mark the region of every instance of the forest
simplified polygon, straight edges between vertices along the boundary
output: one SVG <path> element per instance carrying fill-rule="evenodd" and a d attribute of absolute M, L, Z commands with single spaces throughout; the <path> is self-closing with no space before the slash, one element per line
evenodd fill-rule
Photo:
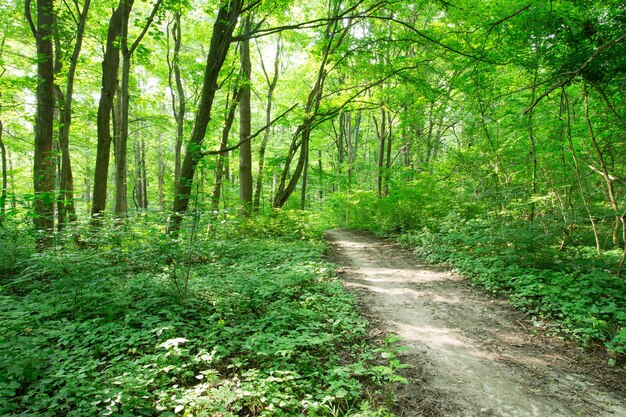
<path fill-rule="evenodd" d="M 391 384 L 403 383 L 395 338 L 372 344 L 352 293 L 345 292 L 328 257 L 324 231 L 335 228 L 364 230 L 399 241 L 420 259 L 452 269 L 495 297 L 503 297 L 530 317 L 550 323 L 548 332 L 574 341 L 582 348 L 606 351 L 608 368 L 624 367 L 626 350 L 626 5 L 620 0 L 309 0 L 3 0 L 0 9 L 0 415 L 126 415 L 234 415 L 392 416 Z"/>

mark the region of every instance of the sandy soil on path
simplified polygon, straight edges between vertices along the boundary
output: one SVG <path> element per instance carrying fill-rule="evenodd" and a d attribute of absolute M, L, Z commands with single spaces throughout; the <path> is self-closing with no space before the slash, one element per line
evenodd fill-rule
<path fill-rule="evenodd" d="M 383 331 L 399 334 L 409 349 L 403 354 L 402 361 L 413 366 L 407 374 L 411 383 L 396 390 L 399 416 L 500 416 L 505 417 L 626 416 L 626 398 L 623 384 L 616 383 L 615 376 L 607 378 L 589 371 L 581 359 L 582 352 L 565 343 L 546 342 L 546 338 L 533 335 L 532 323 L 522 321 L 522 314 L 511 309 L 502 301 L 493 300 L 453 274 L 420 264 L 412 255 L 393 243 L 364 233 L 345 230 L 333 230 L 328 232 L 333 260 L 342 267 L 346 285 L 357 293 L 365 314 Z"/>

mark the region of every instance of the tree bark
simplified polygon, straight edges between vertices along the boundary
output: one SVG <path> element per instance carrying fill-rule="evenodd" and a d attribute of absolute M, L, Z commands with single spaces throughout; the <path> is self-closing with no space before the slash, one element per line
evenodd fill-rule
<path fill-rule="evenodd" d="M 50 233 L 54 227 L 54 176 L 52 156 L 54 113 L 54 86 L 53 49 L 52 45 L 54 17 L 54 0 L 37 0 L 37 22 L 35 27 L 31 15 L 30 7 L 31 1 L 27 0 L 25 4 L 25 12 L 35 39 L 38 59 L 37 64 L 37 108 L 35 118 L 35 141 L 33 170 L 34 200 L 34 227 L 37 233 L 37 247 L 42 249 L 50 245 L 52 241 Z"/>
<path fill-rule="evenodd" d="M 8 185 L 8 174 L 6 152 L 6 148 L 4 143 L 2 139 L 3 129 L 3 125 L 0 119 L 0 157 L 2 173 L 2 186 L 0 194 L 0 227 L 4 226 L 6 215 L 6 204 Z"/>
<path fill-rule="evenodd" d="M 379 149 L 377 163 L 377 195 L 379 199 L 383 196 L 384 174 L 385 149 L 387 130 L 386 126 L 387 120 L 386 111 L 381 107 L 381 117 L 380 124 L 374 116 L 373 119 L 376 129 L 378 140 Z"/>
<path fill-rule="evenodd" d="M 386 198 L 389 194 L 389 184 L 390 180 L 392 159 L 391 158 L 392 147 L 393 131 L 393 120 L 391 114 L 392 113 L 388 113 L 387 128 L 387 132 L 386 157 L 384 179 L 384 195 Z"/>
<path fill-rule="evenodd" d="M 305 210 L 306 206 L 306 201 L 308 181 L 308 175 L 309 153 L 308 148 L 304 154 L 305 156 L 303 171 L 302 176 L 301 196 L 300 207 L 301 210 Z M 306 146 L 309 147 L 309 141 L 307 141 Z"/>
<path fill-rule="evenodd" d="M 158 137 L 157 160 L 157 171 L 158 193 L 158 197 L 159 209 L 162 210 L 164 209 L 164 188 L 165 166 L 165 162 L 163 156 L 163 149 L 162 136 L 160 131 Z"/>
<path fill-rule="evenodd" d="M 140 33 L 129 48 L 128 39 L 129 13 L 133 6 L 134 0 L 125 0 L 125 9 L 123 14 L 121 35 L 120 39 L 122 55 L 122 76 L 121 85 L 120 130 L 119 143 L 116 143 L 117 154 L 116 155 L 116 174 L 115 178 L 116 190 L 116 196 L 115 213 L 117 218 L 123 218 L 127 216 L 128 207 L 127 200 L 127 154 L 129 131 L 129 107 L 130 101 L 129 90 L 131 59 L 135 51 L 150 27 L 163 0 L 157 0 L 154 5 L 152 11 Z M 140 207 L 144 203 L 139 203 Z"/>
<path fill-rule="evenodd" d="M 604 155 L 597 141 L 589 114 L 589 96 L 586 82 L 583 83 L 583 96 L 585 113 L 584 113 L 590 139 L 597 157 L 600 164 L 601 173 L 606 183 L 610 206 L 612 207 L 614 214 L 613 242 L 616 247 L 620 246 L 619 237 L 620 232 L 622 229 L 623 218 L 619 213 L 620 210 L 617 201 L 615 189 Z M 626 253 L 626 238 L 624 242 L 625 251 Z"/>
<path fill-rule="evenodd" d="M 99 227 L 102 223 L 102 217 L 106 207 L 108 174 L 110 160 L 111 136 L 111 112 L 113 108 L 113 103 L 118 82 L 119 56 L 120 52 L 118 42 L 121 32 L 121 26 L 124 19 L 124 13 L 129 11 L 125 5 L 126 0 L 121 0 L 110 18 L 104 58 L 102 64 L 102 84 L 97 117 L 97 134 L 98 138 L 91 211 L 92 225 Z"/>
<path fill-rule="evenodd" d="M 181 168 L 181 174 L 176 190 L 173 207 L 173 214 L 168 225 L 168 233 L 176 236 L 181 227 L 183 215 L 188 208 L 194 176 L 198 164 L 202 157 L 202 146 L 208 123 L 211 119 L 211 111 L 215 95 L 218 88 L 217 80 L 227 54 L 232 38 L 232 34 L 242 9 L 242 0 L 231 0 L 220 7 L 214 26 L 205 69 L 204 79 L 194 125 L 191 135 L 187 145 L 184 159 Z"/>
<path fill-rule="evenodd" d="M 262 56 L 259 49 L 259 54 L 261 61 L 261 65 L 268 87 L 268 91 L 266 99 L 266 125 L 269 125 L 272 119 L 273 96 L 277 83 L 279 75 L 279 69 L 281 50 L 282 39 L 279 35 L 276 45 L 276 54 L 274 59 L 273 72 L 271 80 L 266 70 Z M 265 132 L 259 150 L 259 164 L 255 192 L 253 202 L 253 207 L 255 211 L 259 211 L 263 182 L 263 175 L 265 160 L 265 155 L 268 142 L 271 135 L 271 130 L 269 127 Z"/>
<path fill-rule="evenodd" d="M 145 208 L 143 205 L 144 199 L 144 188 L 142 183 L 142 179 L 141 160 L 142 158 L 140 145 L 137 139 L 134 143 L 134 154 L 135 158 L 134 169 L 135 181 L 134 192 L 135 196 L 134 197 L 135 203 L 137 210 L 141 210 Z"/>
<path fill-rule="evenodd" d="M 325 37 L 328 41 L 324 49 L 324 54 L 318 70 L 315 83 L 307 98 L 305 118 L 294 134 L 288 155 L 273 203 L 273 208 L 282 208 L 289 198 L 295 189 L 304 169 L 305 164 L 308 160 L 309 144 L 311 130 L 318 113 L 327 74 L 326 65 L 332 52 L 336 50 L 341 44 L 346 34 L 350 27 L 342 28 L 337 21 L 331 21 L 326 28 Z M 287 183 L 290 170 L 290 164 L 299 148 L 300 152 L 297 164 L 291 177 Z M 334 42 L 335 38 L 339 33 L 339 38 Z M 298 138 L 301 138 L 300 143 L 298 143 Z"/>
<path fill-rule="evenodd" d="M 215 173 L 215 180 L 211 200 L 211 207 L 213 211 L 218 210 L 225 174 L 225 163 L 227 162 L 228 154 L 226 153 L 219 153 Z M 228 145 L 228 140 L 233 123 L 240 96 L 241 89 L 237 88 L 233 93 L 232 101 L 229 104 L 227 101 L 227 110 L 221 137 L 220 150 L 222 151 L 226 149 Z"/>
<path fill-rule="evenodd" d="M 240 55 L 241 61 L 241 77 L 242 81 L 241 92 L 241 96 L 239 105 L 240 115 L 239 120 L 240 128 L 239 130 L 240 142 L 244 141 L 239 148 L 239 179 L 240 203 L 241 205 L 240 214 L 249 215 L 252 204 L 253 190 L 251 140 L 246 140 L 251 134 L 251 64 L 249 40 L 245 39 L 240 43 L 241 49 Z M 250 30 L 250 15 L 247 15 L 244 22 L 243 32 L 246 36 Z"/>
<path fill-rule="evenodd" d="M 65 90 L 63 106 L 61 110 L 61 118 L 62 122 L 59 128 L 59 145 L 61 153 L 61 167 L 59 187 L 58 206 L 58 229 L 61 230 L 65 225 L 65 221 L 72 222 L 76 221 L 76 213 L 74 201 L 74 194 L 73 175 L 69 150 L 69 135 L 72 119 L 72 112 L 74 83 L 77 66 L 84 36 L 86 22 L 90 6 L 91 0 L 85 0 L 79 19 L 76 35 L 76 40 L 68 69 L 66 89 Z"/>
<path fill-rule="evenodd" d="M 184 119 L 186 111 L 186 102 L 185 93 L 180 70 L 180 50 L 182 45 L 181 16 L 180 12 L 176 11 L 174 15 L 174 22 L 171 31 L 172 38 L 174 42 L 173 58 L 169 60 L 169 47 L 168 50 L 168 68 L 169 66 L 168 80 L 170 88 L 172 103 L 172 109 L 176 124 L 175 160 L 174 175 L 174 191 L 180 177 L 182 148 L 184 137 Z"/>

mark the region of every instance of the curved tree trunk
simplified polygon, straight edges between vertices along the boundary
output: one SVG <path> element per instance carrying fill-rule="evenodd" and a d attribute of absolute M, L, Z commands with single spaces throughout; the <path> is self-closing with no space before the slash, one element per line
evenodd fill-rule
<path fill-rule="evenodd" d="M 211 119 L 211 112 L 215 95 L 218 88 L 217 80 L 231 43 L 233 30 L 241 13 L 242 5 L 242 0 L 231 0 L 220 7 L 214 26 L 206 64 L 202 89 L 200 95 L 200 99 L 192 132 L 186 148 L 186 153 L 181 168 L 180 178 L 176 188 L 173 207 L 173 214 L 168 225 L 168 233 L 176 236 L 181 227 L 183 215 L 188 207 L 196 168 L 203 155 L 201 149 L 208 124 Z"/>

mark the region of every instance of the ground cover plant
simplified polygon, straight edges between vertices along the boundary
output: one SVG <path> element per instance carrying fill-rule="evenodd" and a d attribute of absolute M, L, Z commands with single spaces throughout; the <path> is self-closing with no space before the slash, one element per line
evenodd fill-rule
<path fill-rule="evenodd" d="M 189 416 L 282 415 L 387 415 L 364 396 L 365 389 L 389 380 L 384 368 L 373 360 L 387 354 L 365 343 L 366 323 L 356 312 L 353 299 L 335 279 L 332 265 L 323 261 L 324 243 L 319 240 L 320 233 L 301 227 L 287 216 L 257 222 L 262 229 L 242 232 L 243 225 L 226 224 L 212 230 L 209 238 L 182 236 L 176 243 L 166 238 L 151 238 L 127 231 L 111 237 L 115 243 L 108 252 L 104 238 L 98 249 L 46 251 L 21 259 L 11 273 L 4 272 L 0 297 L 0 415 L 78 416 L 93 415 L 185 415 Z"/>

